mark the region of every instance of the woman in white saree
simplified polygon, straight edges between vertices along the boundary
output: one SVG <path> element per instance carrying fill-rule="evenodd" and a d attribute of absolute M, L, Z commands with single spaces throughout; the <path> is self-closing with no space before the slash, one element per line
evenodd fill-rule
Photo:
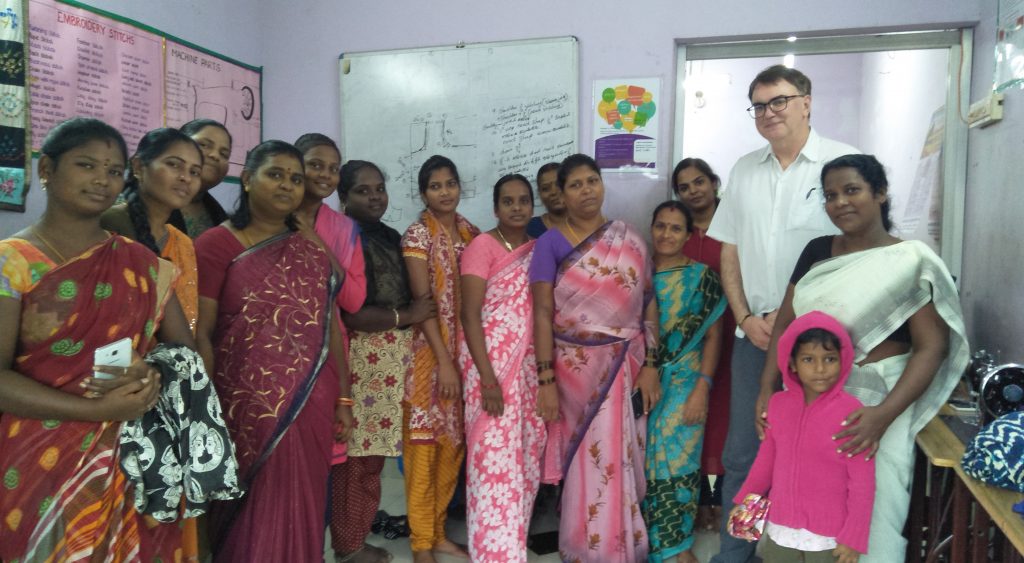
<path fill-rule="evenodd" d="M 845 388 L 865 404 L 846 419 L 847 429 L 836 435 L 839 455 L 864 455 L 876 458 L 877 486 L 867 555 L 860 562 L 903 561 L 908 543 L 902 535 L 909 505 L 915 436 L 945 402 L 967 364 L 969 353 L 962 316 L 954 282 L 940 258 L 920 241 L 904 241 L 890 234 L 888 185 L 882 165 L 871 155 L 846 155 L 824 165 L 821 175 L 826 212 L 842 234 L 817 238 L 808 243 L 796 267 L 776 321 L 756 408 L 759 433 L 764 433 L 764 407 L 780 381 L 775 359 L 776 340 L 795 317 L 817 309 L 837 318 L 850 333 L 856 349 L 855 366 Z"/>

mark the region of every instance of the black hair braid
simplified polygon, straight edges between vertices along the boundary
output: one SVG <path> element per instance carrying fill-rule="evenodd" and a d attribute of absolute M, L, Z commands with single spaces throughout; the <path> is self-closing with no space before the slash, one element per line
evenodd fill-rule
<path fill-rule="evenodd" d="M 160 250 L 155 239 L 152 234 L 145 205 L 140 196 L 139 183 L 133 172 L 129 168 L 129 177 L 125 184 L 125 192 L 126 207 L 135 232 L 135 239 L 159 256 Z"/>
<path fill-rule="evenodd" d="M 238 198 L 235 211 L 230 215 L 229 219 L 231 224 L 235 229 L 240 230 L 248 226 L 251 222 L 251 214 L 248 195 L 243 186 Z"/>

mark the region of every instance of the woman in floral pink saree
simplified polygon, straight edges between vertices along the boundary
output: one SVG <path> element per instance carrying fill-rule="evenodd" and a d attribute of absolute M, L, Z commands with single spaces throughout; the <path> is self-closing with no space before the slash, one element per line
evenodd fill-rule
<path fill-rule="evenodd" d="M 495 228 L 473 240 L 462 255 L 462 318 L 465 337 L 460 345 L 459 362 L 464 381 L 465 421 L 467 452 L 467 525 L 471 560 L 479 561 L 527 562 L 527 533 L 540 478 L 540 461 L 546 435 L 545 425 L 536 412 L 537 383 L 533 349 L 532 301 L 528 288 L 528 269 L 535 243 L 525 233 L 533 208 L 533 195 L 528 180 L 519 174 L 501 177 L 494 188 L 495 212 L 499 222 Z"/>
<path fill-rule="evenodd" d="M 660 397 L 655 357 L 657 307 L 651 298 L 651 264 L 643 237 L 622 221 L 607 221 L 601 214 L 604 186 L 597 165 L 585 155 L 573 155 L 561 164 L 557 179 L 569 212 L 565 225 L 550 230 L 537 241 L 530 273 L 535 315 L 535 342 L 539 386 L 538 409 L 546 420 L 552 420 L 544 462 L 544 481 L 563 478 L 559 547 L 563 562 L 635 562 L 647 559 L 648 539 L 639 504 L 645 494 L 644 460 L 645 416 Z M 639 388 L 641 412 L 635 412 L 630 396 Z"/>

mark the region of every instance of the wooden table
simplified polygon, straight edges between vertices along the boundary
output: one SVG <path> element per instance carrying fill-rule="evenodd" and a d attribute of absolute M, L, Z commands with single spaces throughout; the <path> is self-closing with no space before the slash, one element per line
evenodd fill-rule
<path fill-rule="evenodd" d="M 959 464 L 966 447 L 938 415 L 917 436 L 917 460 L 911 496 L 911 508 L 908 520 L 908 562 L 936 561 L 945 554 L 945 560 L 955 563 L 995 561 L 1006 562 L 1021 562 L 1024 551 L 1024 518 L 1011 510 L 1014 504 L 1024 499 L 1024 494 L 989 486 L 966 475 Z"/>

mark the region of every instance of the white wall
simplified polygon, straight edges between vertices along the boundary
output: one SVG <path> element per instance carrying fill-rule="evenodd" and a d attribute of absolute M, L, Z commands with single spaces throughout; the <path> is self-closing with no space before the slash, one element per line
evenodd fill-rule
<path fill-rule="evenodd" d="M 1021 195 L 1024 181 L 1024 90 L 1014 89 L 1006 92 L 1004 120 L 985 129 L 971 129 L 969 138 L 962 296 L 968 332 L 973 346 L 998 352 L 1002 361 L 1024 363 L 1024 280 L 1024 199 Z M 991 91 L 994 72 L 996 1 L 979 2 L 981 21 L 975 32 L 971 101 L 979 100 Z"/>

